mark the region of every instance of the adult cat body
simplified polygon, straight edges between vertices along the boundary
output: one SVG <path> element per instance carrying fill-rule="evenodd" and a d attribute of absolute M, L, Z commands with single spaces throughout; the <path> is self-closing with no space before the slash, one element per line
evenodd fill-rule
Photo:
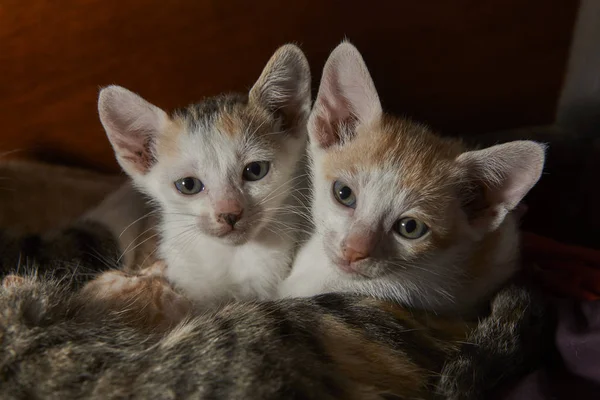
<path fill-rule="evenodd" d="M 12 275 L 6 278 L 0 290 L 0 398 L 93 399 L 139 398 L 144 399 L 288 399 L 292 398 L 339 399 L 439 398 L 452 399 L 480 399 L 497 392 L 499 385 L 537 365 L 546 342 L 541 340 L 546 311 L 525 288 L 516 286 L 505 289 L 493 299 L 490 315 L 474 326 L 409 310 L 388 302 L 346 294 L 327 294 L 311 298 L 261 302 L 237 302 L 210 313 L 191 313 L 178 324 L 163 331 L 142 329 L 124 302 L 119 312 L 106 312 L 104 301 L 85 292 L 77 294 L 53 280 L 44 281 Z M 153 280 L 164 278 L 146 276 L 141 284 L 154 285 Z"/>

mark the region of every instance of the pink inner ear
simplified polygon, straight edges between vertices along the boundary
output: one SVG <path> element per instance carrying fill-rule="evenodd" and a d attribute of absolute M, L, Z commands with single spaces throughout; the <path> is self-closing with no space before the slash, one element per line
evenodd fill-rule
<path fill-rule="evenodd" d="M 130 132 L 130 136 L 112 135 L 112 140 L 113 144 L 117 150 L 118 155 L 122 160 L 126 160 L 128 164 L 138 172 L 142 174 L 147 173 L 155 162 L 155 159 L 151 151 L 152 143 L 151 138 L 138 131 L 136 132 Z"/>
<path fill-rule="evenodd" d="M 344 129 L 344 125 L 349 125 L 354 123 L 349 105 L 346 102 L 341 93 L 337 93 L 336 89 L 326 91 L 315 106 L 315 114 L 312 126 L 314 136 L 321 147 L 326 148 L 331 146 L 340 142 L 342 138 L 342 129 Z"/>
<path fill-rule="evenodd" d="M 497 192 L 497 196 L 499 197 L 499 201 L 506 205 L 506 208 L 510 210 L 514 209 L 528 192 L 532 186 L 532 181 L 535 182 L 536 178 L 527 170 L 522 168 L 518 168 L 514 171 L 511 171 L 511 176 L 506 177 L 504 182 Z"/>
<path fill-rule="evenodd" d="M 340 142 L 341 137 L 340 136 L 339 131 L 334 123 L 326 118 L 322 116 L 317 116 L 314 125 L 314 133 L 317 141 L 322 148 L 327 148 L 335 144 Z"/>

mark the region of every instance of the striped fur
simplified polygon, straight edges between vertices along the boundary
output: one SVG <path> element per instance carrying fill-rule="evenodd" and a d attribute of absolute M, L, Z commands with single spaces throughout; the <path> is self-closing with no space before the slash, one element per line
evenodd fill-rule
<path fill-rule="evenodd" d="M 392 304 L 352 295 L 330 294 L 309 298 L 268 302 L 231 304 L 213 313 L 194 316 L 164 333 L 146 333 L 121 320 L 122 315 L 98 312 L 97 304 L 53 281 L 41 281 L 29 278 L 6 279 L 0 293 L 0 374 L 2 399 L 42 398 L 49 399 L 107 398 L 180 399 L 378 399 L 479 398 L 468 395 L 492 390 L 512 377 L 506 373 L 498 379 L 481 379 L 501 361 L 505 372 L 521 372 L 537 359 L 525 357 L 533 352 L 523 352 L 522 341 L 531 322 L 532 297 L 522 289 L 513 288 L 497 296 L 492 314 L 473 329 L 466 324 L 400 308 Z M 493 351 L 497 340 L 486 333 L 490 325 L 509 326 L 503 337 L 515 345 L 501 353 Z M 471 346 L 468 356 L 460 355 L 465 337 L 481 346 L 480 351 Z M 462 371 L 456 373 L 454 359 L 460 360 Z M 477 339 L 479 326 L 485 327 L 481 339 Z"/>

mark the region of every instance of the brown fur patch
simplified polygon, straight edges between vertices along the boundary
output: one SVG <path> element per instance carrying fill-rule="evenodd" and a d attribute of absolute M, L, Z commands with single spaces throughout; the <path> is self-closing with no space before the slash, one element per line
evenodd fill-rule
<path fill-rule="evenodd" d="M 246 129 L 246 125 L 244 120 L 240 118 L 238 113 L 229 113 L 221 112 L 217 117 L 214 123 L 215 128 L 220 132 L 228 136 L 234 137 L 243 133 Z"/>
<path fill-rule="evenodd" d="M 433 329 L 440 336 L 450 341 L 462 341 L 466 339 L 470 331 L 477 325 L 476 321 L 467 321 L 460 318 L 452 317 L 445 317 L 438 315 L 434 315 L 428 312 L 415 309 L 411 310 L 394 303 L 375 299 L 368 298 L 362 302 L 366 305 L 376 307 L 392 314 L 399 320 L 406 321 L 415 324 L 415 328 L 420 330 Z"/>
<path fill-rule="evenodd" d="M 409 359 L 406 355 L 381 344 L 368 340 L 360 331 L 351 329 L 345 324 L 326 314 L 322 319 L 323 341 L 330 355 L 345 375 L 349 377 L 351 382 L 362 388 L 373 388 L 373 392 L 363 394 L 392 393 L 401 393 L 412 398 L 417 398 L 421 397 L 426 386 L 428 376 L 427 372 Z M 362 398 L 359 393 L 358 398 Z"/>

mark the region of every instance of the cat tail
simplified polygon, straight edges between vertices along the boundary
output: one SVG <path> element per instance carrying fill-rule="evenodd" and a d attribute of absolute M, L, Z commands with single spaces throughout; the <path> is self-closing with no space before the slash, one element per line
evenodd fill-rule
<path fill-rule="evenodd" d="M 452 400 L 483 399 L 497 397 L 500 390 L 510 381 L 509 377 L 521 377 L 539 367 L 551 353 L 555 320 L 555 316 L 547 300 L 539 290 L 520 282 L 515 282 L 502 289 L 491 301 L 491 313 L 481 321 L 470 334 L 458 353 L 447 361 L 442 370 L 438 391 L 441 398 Z"/>

